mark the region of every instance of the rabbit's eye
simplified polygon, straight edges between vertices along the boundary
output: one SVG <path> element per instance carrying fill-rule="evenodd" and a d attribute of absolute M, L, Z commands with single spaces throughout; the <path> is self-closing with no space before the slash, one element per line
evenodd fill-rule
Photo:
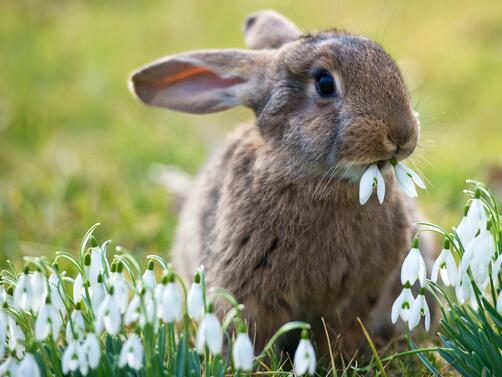
<path fill-rule="evenodd" d="M 323 70 L 319 72 L 315 75 L 316 85 L 316 89 L 319 95 L 323 97 L 331 96 L 335 94 L 336 90 L 335 80 L 328 71 Z"/>

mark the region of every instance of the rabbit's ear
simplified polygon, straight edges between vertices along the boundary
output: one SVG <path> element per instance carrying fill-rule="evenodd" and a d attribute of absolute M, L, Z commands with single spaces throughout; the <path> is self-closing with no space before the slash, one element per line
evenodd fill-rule
<path fill-rule="evenodd" d="M 251 49 L 275 49 L 280 47 L 284 44 L 296 40 L 302 33 L 293 22 L 280 14 L 272 10 L 264 10 L 250 14 L 246 19 L 243 28 L 246 46 Z"/>
<path fill-rule="evenodd" d="M 219 50 L 198 51 L 171 56 L 161 59 L 141 68 L 132 74 L 130 81 L 130 87 L 140 100 L 147 104 L 184 112 L 200 114 L 215 112 L 242 105 L 252 108 L 256 106 L 258 100 L 262 97 L 265 85 L 264 80 L 265 70 L 274 51 L 253 51 L 233 49 Z"/>

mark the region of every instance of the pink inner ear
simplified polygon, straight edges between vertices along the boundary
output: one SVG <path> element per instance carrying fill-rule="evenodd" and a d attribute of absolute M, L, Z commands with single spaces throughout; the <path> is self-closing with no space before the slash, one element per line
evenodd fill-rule
<path fill-rule="evenodd" d="M 224 97 L 219 99 L 223 102 L 218 105 L 219 90 L 234 86 L 246 82 L 242 78 L 234 77 L 223 78 L 213 71 L 207 68 L 193 65 L 186 62 L 170 61 L 159 64 L 155 64 L 136 74 L 133 78 L 137 94 L 144 102 L 159 106 L 164 106 L 183 111 L 184 107 L 189 108 L 193 111 L 198 112 L 206 112 L 203 108 L 197 110 L 197 104 L 215 107 L 213 111 L 222 110 L 231 106 L 226 106 Z"/>

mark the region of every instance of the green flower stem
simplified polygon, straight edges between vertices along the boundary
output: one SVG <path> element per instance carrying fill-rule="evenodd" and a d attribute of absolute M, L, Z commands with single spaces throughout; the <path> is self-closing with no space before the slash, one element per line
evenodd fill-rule
<path fill-rule="evenodd" d="M 266 345 L 260 355 L 256 357 L 256 361 L 265 357 L 268 352 L 279 338 L 281 336 L 291 331 L 299 329 L 302 330 L 304 329 L 309 330 L 311 329 L 311 326 L 307 323 L 299 321 L 295 321 L 287 323 L 279 328 Z"/>

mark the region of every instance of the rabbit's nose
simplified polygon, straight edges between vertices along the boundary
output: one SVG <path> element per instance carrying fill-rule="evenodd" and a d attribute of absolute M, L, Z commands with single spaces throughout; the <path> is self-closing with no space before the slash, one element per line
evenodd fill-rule
<path fill-rule="evenodd" d="M 401 124 L 400 126 L 390 129 L 387 135 L 387 141 L 384 143 L 389 152 L 397 156 L 404 155 L 410 155 L 414 150 L 416 146 L 417 142 L 417 133 L 416 128 L 414 124 L 405 125 Z"/>

